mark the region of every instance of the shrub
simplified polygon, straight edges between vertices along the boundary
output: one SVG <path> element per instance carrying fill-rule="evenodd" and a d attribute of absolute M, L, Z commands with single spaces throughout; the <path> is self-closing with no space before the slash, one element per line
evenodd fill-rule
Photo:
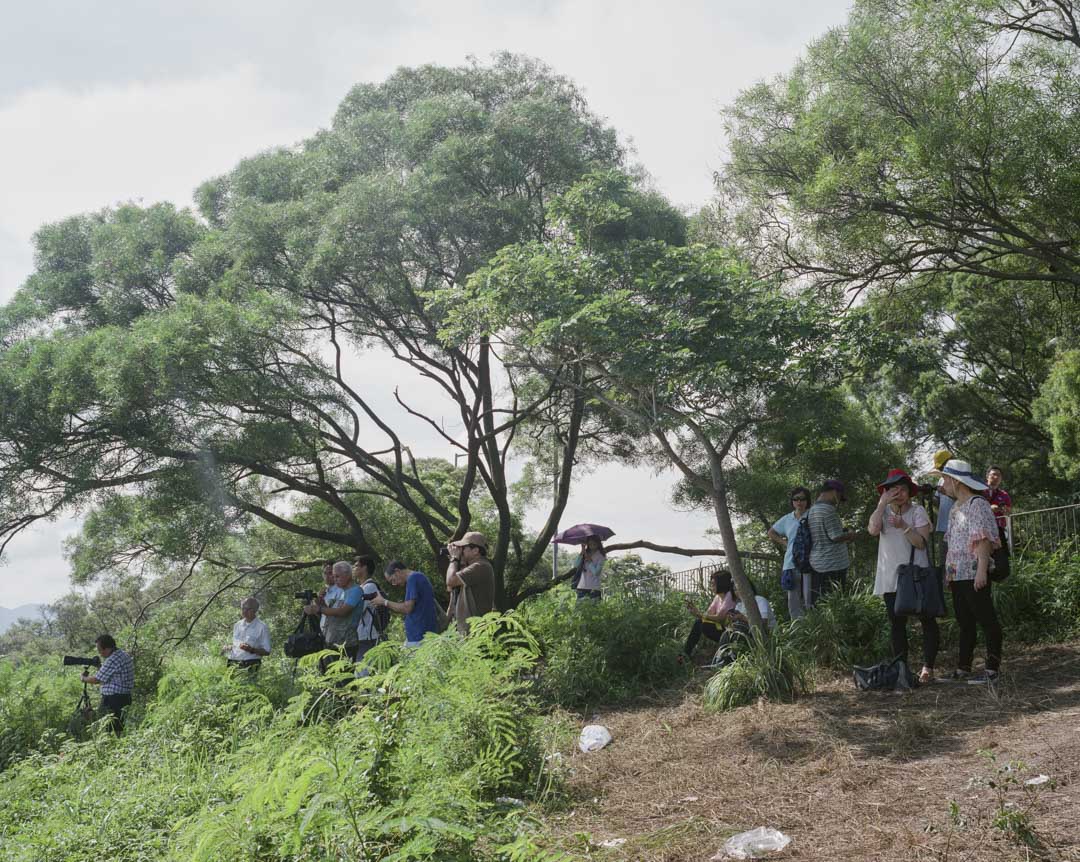
<path fill-rule="evenodd" d="M 548 702 L 564 706 L 580 706 L 624 700 L 686 675 L 678 662 L 681 645 L 680 638 L 688 630 L 690 619 L 684 607 L 685 596 L 670 593 L 666 598 L 611 595 L 600 602 L 577 601 L 573 590 L 561 586 L 522 605 L 513 613 L 539 640 L 543 658 L 538 690 Z"/>
<path fill-rule="evenodd" d="M 872 584 L 860 581 L 846 591 L 833 591 L 823 598 L 799 620 L 791 624 L 787 630 L 787 641 L 798 656 L 819 666 L 850 672 L 852 665 L 871 665 L 887 657 L 890 651 L 888 624 L 882 600 L 872 594 Z"/>
<path fill-rule="evenodd" d="M 796 656 L 785 642 L 781 631 L 766 639 L 755 629 L 743 638 L 744 644 L 737 648 L 738 654 L 735 660 L 715 674 L 706 684 L 704 691 L 704 702 L 707 707 L 718 711 L 731 709 L 752 703 L 760 697 L 783 702 L 790 702 L 809 689 L 809 681 L 804 662 Z"/>
<path fill-rule="evenodd" d="M 993 586 L 995 605 L 1007 638 L 1027 643 L 1064 641 L 1080 636 L 1080 558 L 1074 553 L 1064 550 L 1054 554 L 1028 554 L 1014 559 L 1010 578 Z"/>
<path fill-rule="evenodd" d="M 55 732 L 63 730 L 73 716 L 81 690 L 77 668 L 63 668 L 58 656 L 50 659 L 24 662 L 17 666 L 7 660 L 0 660 L 0 770 L 5 769 L 11 761 L 39 746 L 44 735 L 51 748 L 55 743 Z"/>

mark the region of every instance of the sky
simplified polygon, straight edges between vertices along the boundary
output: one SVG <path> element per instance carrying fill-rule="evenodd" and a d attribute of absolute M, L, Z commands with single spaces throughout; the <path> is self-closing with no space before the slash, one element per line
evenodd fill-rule
<path fill-rule="evenodd" d="M 42 224 L 127 201 L 149 203 L 165 200 L 189 207 L 195 187 L 260 150 L 295 143 L 329 124 L 336 106 L 354 83 L 382 81 L 397 67 L 431 63 L 455 65 L 506 50 L 535 56 L 579 83 L 594 110 L 618 130 L 660 190 L 678 205 L 692 210 L 710 200 L 713 174 L 725 159 L 722 109 L 744 88 L 790 69 L 809 42 L 846 19 L 848 0 L 670 0 L 666 3 L 601 0 L 494 0 L 417 2 L 176 0 L 168 4 L 128 0 L 37 0 L 7 8 L 0 44 L 0 302 L 7 301 L 33 269 L 32 233 Z M 608 465 L 576 482 L 563 522 L 591 521 L 611 524 L 621 540 L 640 538 L 686 546 L 708 546 L 709 512 L 678 512 L 669 504 L 673 475 Z M 0 606 L 53 601 L 69 589 L 63 541 L 78 531 L 78 521 L 67 519 L 36 528 L 13 542 L 0 569 Z M 392 380 L 395 370 L 377 359 L 356 368 L 365 380 Z M 435 440 L 416 429 L 418 451 L 446 457 Z M 698 560 L 642 553 L 649 558 L 684 569 Z M 414 399 L 430 397 L 423 389 L 402 380 Z"/>

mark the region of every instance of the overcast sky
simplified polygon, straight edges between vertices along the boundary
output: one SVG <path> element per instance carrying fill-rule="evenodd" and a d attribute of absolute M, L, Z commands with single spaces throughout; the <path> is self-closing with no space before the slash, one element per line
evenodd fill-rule
<path fill-rule="evenodd" d="M 620 131 L 661 190 L 682 207 L 698 207 L 710 197 L 712 174 L 724 160 L 721 109 L 744 87 L 789 69 L 811 39 L 845 20 L 848 0 L 672 0 L 668 2 L 442 1 L 413 3 L 178 0 L 168 4 L 131 0 L 37 0 L 8 7 L 0 39 L 0 301 L 6 301 L 33 268 L 31 236 L 40 224 L 125 201 L 171 201 L 187 206 L 195 186 L 261 149 L 297 142 L 328 123 L 338 102 L 355 82 L 381 80 L 398 67 L 427 63 L 456 64 L 505 49 L 538 57 L 582 86 L 593 109 Z M 647 538 L 666 543 L 701 546 L 712 520 L 708 513 L 676 513 L 668 503 L 672 477 L 608 467 L 586 477 L 576 486 L 563 524 L 587 520 L 612 524 L 621 539 Z M 0 607 L 53 600 L 67 590 L 67 565 L 61 554 L 62 540 L 76 529 L 66 520 L 17 538 L 0 570 Z M 686 559 L 653 557 L 679 567 Z M 378 376 L 368 367 L 358 369 L 368 380 Z"/>

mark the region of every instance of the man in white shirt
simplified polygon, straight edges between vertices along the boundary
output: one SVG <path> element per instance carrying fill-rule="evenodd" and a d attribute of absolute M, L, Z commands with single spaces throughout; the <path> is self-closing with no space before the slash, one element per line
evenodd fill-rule
<path fill-rule="evenodd" d="M 260 666 L 262 658 L 269 655 L 271 646 L 269 630 L 265 623 L 257 618 L 260 602 L 252 596 L 243 600 L 240 606 L 242 617 L 234 626 L 232 632 L 232 644 L 225 647 L 228 665 L 247 668 L 252 671 Z"/>

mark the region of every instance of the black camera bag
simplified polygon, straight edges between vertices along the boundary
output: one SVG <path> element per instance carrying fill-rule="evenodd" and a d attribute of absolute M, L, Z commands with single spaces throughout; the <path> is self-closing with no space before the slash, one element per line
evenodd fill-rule
<path fill-rule="evenodd" d="M 286 656 L 292 658 L 300 658 L 324 650 L 326 646 L 325 641 L 319 627 L 316 617 L 304 613 L 297 628 L 286 640 L 284 650 Z M 311 631 L 306 631 L 304 627 L 309 627 Z"/>

